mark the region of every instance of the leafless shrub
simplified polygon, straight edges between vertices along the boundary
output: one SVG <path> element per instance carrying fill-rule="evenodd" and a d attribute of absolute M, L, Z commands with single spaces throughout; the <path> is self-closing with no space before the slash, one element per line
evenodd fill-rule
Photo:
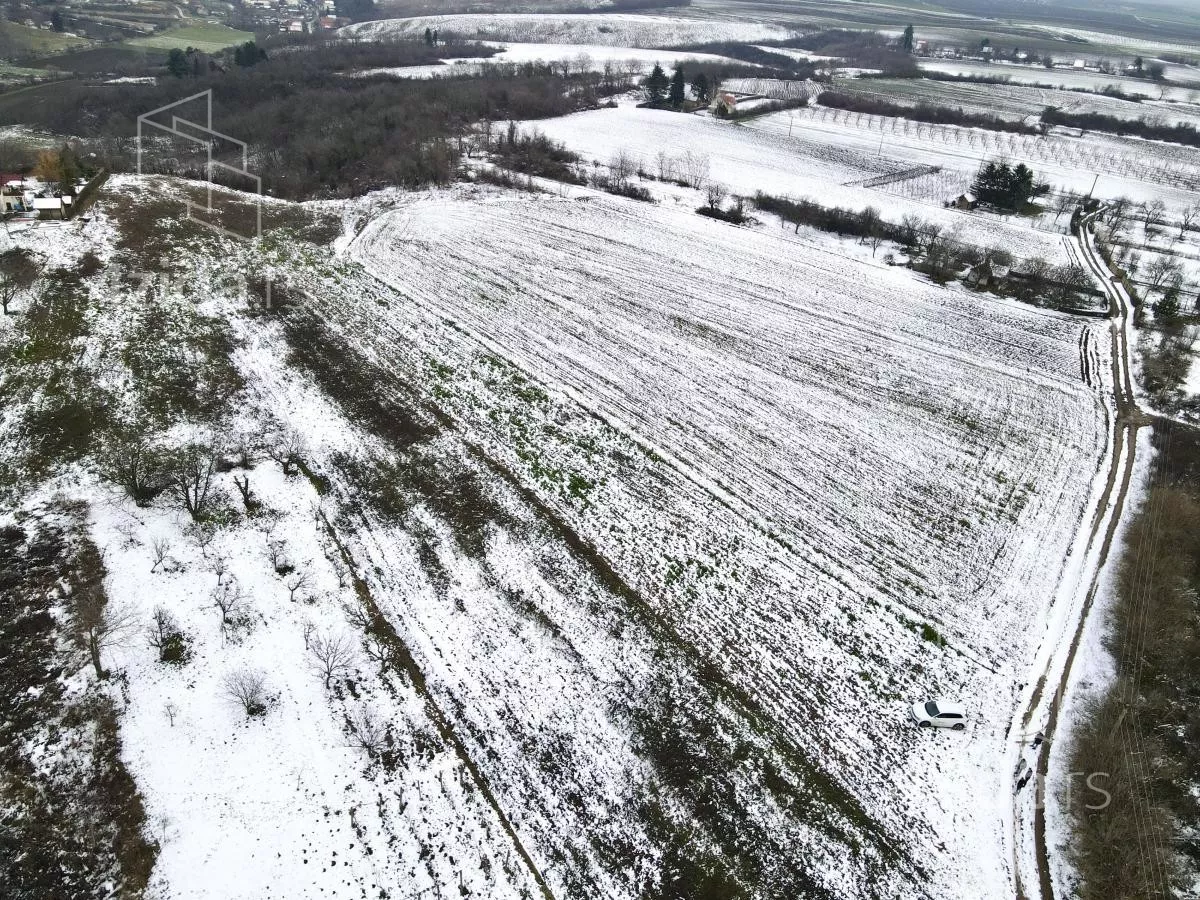
<path fill-rule="evenodd" d="M 365 751 L 372 759 L 383 752 L 387 745 L 387 726 L 372 707 L 363 706 L 348 718 L 348 722 L 353 745 Z"/>
<path fill-rule="evenodd" d="M 159 567 L 163 565 L 171 549 L 171 543 L 167 538 L 159 536 L 151 540 L 152 559 L 153 561 L 151 572 L 155 572 Z"/>
<path fill-rule="evenodd" d="M 308 653 L 314 668 L 322 678 L 326 689 L 330 687 L 334 679 L 347 674 L 352 670 L 356 657 L 354 641 L 344 634 L 314 634 L 309 642 Z"/>
<path fill-rule="evenodd" d="M 155 608 L 148 637 L 151 646 L 155 648 L 160 662 L 182 665 L 189 661 L 191 657 L 190 642 L 170 612 L 161 605 Z"/>
<path fill-rule="evenodd" d="M 169 701 L 164 704 L 163 711 L 168 719 L 170 727 L 174 727 L 175 721 L 179 711 L 177 705 L 174 703 Z"/>
<path fill-rule="evenodd" d="M 224 678 L 223 685 L 226 696 L 233 701 L 251 718 L 264 715 L 268 711 L 269 698 L 264 674 L 259 671 L 247 668 L 243 668 L 231 672 Z"/>
<path fill-rule="evenodd" d="M 235 612 L 242 604 L 244 596 L 236 580 L 232 578 L 219 583 L 210 593 L 210 599 L 213 605 L 220 611 L 222 619 L 221 626 L 223 630 L 234 624 Z"/>

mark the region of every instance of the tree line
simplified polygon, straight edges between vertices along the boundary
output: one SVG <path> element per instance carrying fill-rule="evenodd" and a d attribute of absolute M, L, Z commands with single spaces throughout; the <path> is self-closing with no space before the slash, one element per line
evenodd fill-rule
<path fill-rule="evenodd" d="M 1047 126 L 1061 126 L 1113 134 L 1121 136 L 1129 135 L 1146 139 L 1170 142 L 1192 147 L 1200 147 L 1200 131 L 1193 125 L 1186 123 L 1168 124 L 1150 121 L 1143 117 L 1130 119 L 1095 113 L 1070 113 L 1056 107 L 1047 107 L 1041 115 L 1041 122 Z"/>
<path fill-rule="evenodd" d="M 884 240 L 895 242 L 909 253 L 912 268 L 925 274 L 938 283 L 948 283 L 969 267 L 980 267 L 988 276 L 988 287 L 1028 303 L 1060 309 L 1077 310 L 1092 305 L 1090 277 L 1077 265 L 1053 266 L 1042 258 L 1017 259 L 1001 248 L 982 248 L 960 241 L 944 225 L 909 214 L 896 223 L 883 218 L 878 209 L 871 207 L 862 210 L 826 206 L 807 199 L 782 198 L 758 192 L 753 201 L 759 210 L 777 215 L 783 222 L 794 225 L 797 233 L 801 225 L 847 237 L 855 237 L 871 246 L 873 254 Z M 1003 269 L 1009 270 L 1002 277 L 997 274 Z"/>

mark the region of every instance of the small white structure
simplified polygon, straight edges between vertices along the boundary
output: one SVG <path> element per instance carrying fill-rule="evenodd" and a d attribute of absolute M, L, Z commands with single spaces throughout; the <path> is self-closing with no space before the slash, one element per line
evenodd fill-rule
<path fill-rule="evenodd" d="M 35 197 L 29 205 L 39 218 L 60 219 L 64 217 L 67 205 L 62 197 Z"/>

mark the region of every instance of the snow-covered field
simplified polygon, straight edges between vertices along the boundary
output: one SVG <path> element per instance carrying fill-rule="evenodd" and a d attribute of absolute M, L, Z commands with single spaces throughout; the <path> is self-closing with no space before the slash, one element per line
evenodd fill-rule
<path fill-rule="evenodd" d="M 1106 437 L 1098 389 L 1079 380 L 1080 342 L 1092 354 L 1102 334 L 1071 320 L 924 286 L 908 272 L 846 261 L 785 238 L 714 225 L 690 215 L 604 199 L 466 201 L 435 196 L 373 220 L 351 246 L 351 256 L 404 297 L 382 320 L 419 313 L 460 330 L 637 441 L 675 471 L 651 503 L 642 501 L 640 478 L 601 476 L 580 517 L 583 528 L 691 642 L 724 650 L 718 663 L 864 799 L 873 816 L 945 845 L 953 873 L 934 877 L 931 892 L 990 896 L 1004 885 L 1004 861 L 992 856 L 996 809 L 1008 799 L 987 794 L 988 771 L 1003 755 L 1005 709 L 1034 623 L 1053 587 Z M 980 710 L 979 726 L 964 741 L 911 744 L 902 722 L 908 696 L 930 690 L 931 678 Z M 657 593 L 651 573 L 680 554 L 693 557 L 697 575 L 682 604 Z M 925 623 L 949 642 L 950 657 L 921 645 Z M 936 784 L 946 813 L 928 807 L 930 784 Z"/>
<path fill-rule="evenodd" d="M 656 63 L 668 69 L 679 63 L 691 61 L 720 62 L 747 65 L 715 54 L 647 49 L 596 44 L 556 44 L 487 42 L 502 48 L 500 52 L 484 60 L 476 59 L 447 60 L 442 64 L 374 69 L 361 71 L 360 75 L 388 74 L 399 77 L 420 78 L 473 74 L 489 65 L 537 62 L 564 62 L 569 64 L 572 71 L 603 71 L 606 66 L 613 66 L 625 73 L 641 74 L 648 73 Z"/>
<path fill-rule="evenodd" d="M 818 199 L 821 203 L 861 209 L 874 204 L 892 222 L 910 213 L 959 231 L 960 239 L 983 246 L 1004 246 L 1019 256 L 1040 256 L 1057 263 L 1066 259 L 1060 234 L 1034 230 L 1024 223 L 1007 222 L 994 215 L 976 215 L 943 208 L 943 203 L 965 189 L 986 150 L 948 147 L 930 136 L 881 134 L 842 115 L 839 124 L 805 109 L 776 113 L 734 124 L 703 116 L 686 115 L 624 106 L 527 124 L 564 143 L 587 159 L 606 162 L 623 149 L 637 157 L 647 171 L 655 171 L 658 152 L 677 157 L 690 151 L 708 156 L 710 177 L 737 193 L 752 197 L 756 192 Z M 930 163 L 945 165 L 959 172 L 959 182 L 943 187 L 944 193 L 920 200 L 858 186 L 856 182 Z M 975 132 L 979 141 L 989 139 L 990 133 Z"/>
<path fill-rule="evenodd" d="M 744 22 L 702 20 L 663 16 L 606 13 L 545 16 L 533 14 L 467 14 L 382 20 L 354 24 L 340 29 L 338 35 L 360 39 L 389 39 L 421 36 L 427 28 L 435 29 L 445 36 L 452 35 L 461 39 L 546 44 L 576 44 L 642 48 L 652 48 L 723 41 L 785 40 L 792 32 L 777 26 Z"/>
<path fill-rule="evenodd" d="M 1146 118 L 1171 123 L 1200 125 L 1200 109 L 1193 104 L 1161 102 L 1147 99 L 1137 103 L 1103 95 L 1017 84 L 986 84 L 946 82 L 923 79 L 839 79 L 838 89 L 880 97 L 894 102 L 927 103 L 963 109 L 972 112 L 1016 119 L 1039 116 L 1049 105 L 1070 113 L 1094 113 L 1128 119 Z"/>
<path fill-rule="evenodd" d="M 1092 71 L 1058 67 L 1053 69 L 1000 62 L 990 63 L 972 60 L 920 59 L 919 64 L 922 69 L 949 74 L 1009 78 L 1013 83 L 1036 84 L 1049 84 L 1069 90 L 1074 89 L 1101 91 L 1106 88 L 1119 88 L 1126 93 L 1158 100 L 1171 100 L 1195 103 L 1200 94 L 1200 88 L 1184 85 L 1159 85 L 1150 80 L 1129 78 Z"/>
<path fill-rule="evenodd" d="M 170 181 L 114 178 L 90 225 L 20 235 L 66 266 L 93 249 L 109 268 L 86 283 L 96 296 L 77 345 L 104 385 L 128 385 L 133 340 L 152 358 L 198 328 L 228 331 L 229 358 L 243 384 L 218 426 L 223 435 L 300 432 L 309 477 L 285 474 L 265 455 L 216 475 L 214 489 L 235 507 L 243 476 L 263 509 L 200 526 L 161 500 L 142 510 L 81 467 L 45 487 L 90 502 L 92 539 L 104 550 L 109 596 L 145 621 L 162 605 L 189 635 L 192 661 L 171 667 L 141 638 L 108 652 L 125 680 L 124 753 L 160 848 L 154 883 L 164 896 L 292 897 L 466 890 L 477 896 L 637 897 L 696 858 L 776 896 L 1004 896 L 1006 879 L 1000 771 L 1016 690 L 1103 455 L 1107 423 L 1096 362 L 1105 327 L 954 288 L 770 229 L 734 228 L 681 211 L 581 191 L 576 200 L 481 189 L 378 195 L 344 205 L 346 229 L 335 253 L 285 233 L 254 249 L 169 221 L 174 277 L 162 286 L 126 288 L 120 274 L 145 263 L 120 222 L 179 189 Z M 973 712 L 967 733 L 931 735 L 906 723 L 906 704 L 939 693 L 964 699 Z M 225 692 L 226 677 L 245 669 L 265 676 L 268 710 L 249 720 Z M 229 284 L 271 270 L 290 312 L 265 313 Z M 340 636 L 353 651 L 327 684 L 311 646 Z M 240 605 L 224 624 L 215 598 L 235 590 Z M 359 740 L 371 722 L 384 733 L 373 752 Z M 389 624 L 361 631 L 363 605 Z M 174 442 L 197 430 L 180 426 L 157 437 Z"/>
<path fill-rule="evenodd" d="M 1138 201 L 1160 199 L 1173 211 L 1191 204 L 1200 185 L 1200 157 L 1194 149 L 1178 144 L 1093 133 L 1080 136 L 1073 129 L 1058 129 L 1043 137 L 1026 136 L 953 126 L 927 125 L 900 119 L 818 108 L 798 112 L 795 127 L 804 129 L 815 140 L 848 147 L 885 149 L 893 159 L 939 165 L 971 176 L 983 160 L 1000 158 L 1027 163 L 1041 178 L 1056 187 L 1069 188 L 1085 194 L 1094 189 L 1094 196 L 1106 199 L 1127 196 Z M 770 127 L 781 128 L 778 117 L 764 120 Z"/>

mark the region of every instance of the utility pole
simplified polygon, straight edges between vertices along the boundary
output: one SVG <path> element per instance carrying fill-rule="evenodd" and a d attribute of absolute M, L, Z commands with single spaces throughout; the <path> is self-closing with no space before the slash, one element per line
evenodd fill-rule
<path fill-rule="evenodd" d="M 1093 193 L 1097 183 L 1098 183 L 1099 173 L 1097 173 L 1094 179 L 1093 184 L 1088 194 L 1087 199 L 1092 199 Z"/>

